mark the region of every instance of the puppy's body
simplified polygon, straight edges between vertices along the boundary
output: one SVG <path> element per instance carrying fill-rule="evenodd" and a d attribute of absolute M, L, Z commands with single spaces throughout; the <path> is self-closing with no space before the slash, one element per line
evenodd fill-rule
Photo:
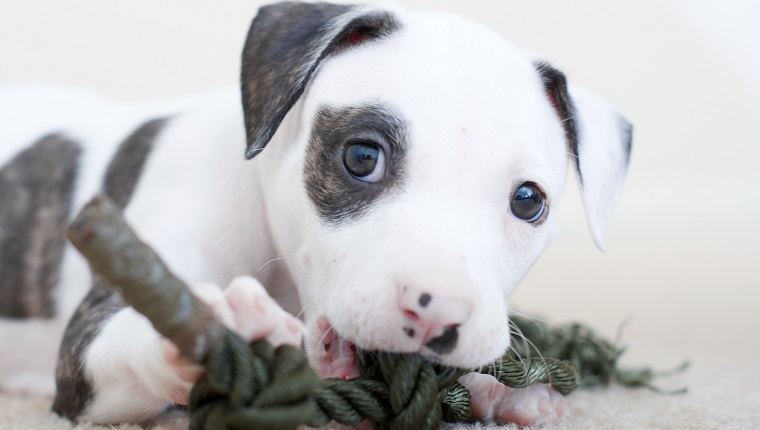
<path fill-rule="evenodd" d="M 242 113 L 239 94 L 232 90 L 178 102 L 131 105 L 107 104 L 93 96 L 61 95 L 58 103 L 47 95 L 4 90 L 0 112 L 15 112 L 19 102 L 53 106 L 49 114 L 1 128 L 0 164 L 19 168 L 18 154 L 50 132 L 60 141 L 50 151 L 66 151 L 75 176 L 70 193 L 60 192 L 61 213 L 70 214 L 95 192 L 106 192 L 125 208 L 127 219 L 187 283 L 227 285 L 237 276 L 255 276 L 288 312 L 302 313 L 308 328 L 306 344 L 311 361 L 327 376 L 352 376 L 351 346 L 401 352 L 415 351 L 450 366 L 478 367 L 500 355 L 508 346 L 507 297 L 552 236 L 551 209 L 564 188 L 568 152 L 578 157 L 591 228 L 598 242 L 625 172 L 630 141 L 628 124 L 608 106 L 583 92 L 568 93 L 561 73 L 526 56 L 487 29 L 452 16 L 333 5 L 282 4 L 262 9 L 254 22 L 243 54 Z M 103 422 L 136 421 L 148 418 L 170 403 L 179 402 L 190 383 L 166 356 L 165 348 L 147 321 L 90 278 L 84 263 L 67 248 L 51 267 L 61 267 L 55 291 L 78 301 L 92 285 L 64 335 L 57 375 L 58 391 L 54 409 L 65 416 Z M 24 200 L 20 181 L 0 183 L 31 215 L 37 206 Z M 39 216 L 0 219 L 4 232 L 40 220 Z M 514 417 L 498 408 L 483 407 L 483 418 Z M 74 310 L 70 302 L 58 301 L 58 315 L 66 317 Z M 40 261 L 39 247 L 24 247 L 29 262 Z M 27 274 L 39 263 L 9 269 Z M 62 224 L 66 216 L 45 222 Z"/>

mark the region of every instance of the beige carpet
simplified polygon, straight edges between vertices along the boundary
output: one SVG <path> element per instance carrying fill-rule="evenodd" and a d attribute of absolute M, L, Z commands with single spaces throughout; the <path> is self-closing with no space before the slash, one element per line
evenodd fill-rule
<path fill-rule="evenodd" d="M 751 347 L 732 344 L 710 336 L 705 339 L 710 344 L 701 355 L 693 355 L 688 352 L 698 350 L 692 345 L 658 335 L 655 331 L 649 341 L 650 353 L 663 366 L 677 364 L 669 359 L 690 355 L 692 368 L 683 375 L 660 380 L 660 384 L 669 389 L 688 385 L 689 391 L 686 395 L 661 395 L 645 389 L 630 389 L 619 387 L 579 390 L 568 396 L 571 415 L 560 424 L 547 426 L 543 429 L 691 429 L 760 429 L 760 361 L 757 354 L 751 354 Z M 111 427 L 84 425 L 75 426 L 49 412 L 50 397 L 19 397 L 0 393 L 0 430 L 48 429 L 52 430 L 77 429 L 101 429 L 138 430 L 137 426 L 126 425 Z M 159 424 L 149 428 L 174 430 L 184 428 L 184 421 L 176 416 L 170 416 Z M 498 427 L 472 425 L 465 427 L 477 429 Z"/>
<path fill-rule="evenodd" d="M 569 400 L 572 413 L 562 424 L 545 426 L 545 430 L 558 429 L 755 429 L 760 428 L 760 395 L 756 388 L 760 382 L 757 376 L 757 366 L 751 367 L 745 361 L 746 378 L 728 378 L 711 374 L 711 369 L 703 369 L 698 364 L 684 380 L 690 384 L 691 393 L 681 396 L 662 396 L 643 389 L 631 390 L 617 387 L 606 389 L 579 391 L 570 395 Z M 0 394 L 0 428 L 11 430 L 44 429 L 99 429 L 116 428 L 120 430 L 138 430 L 137 426 L 126 425 L 111 427 L 84 425 L 75 426 L 49 412 L 50 399 L 41 397 L 21 398 Z M 154 429 L 178 429 L 183 427 L 179 419 L 172 423 L 153 426 Z M 473 425 L 466 427 L 476 429 L 493 427 Z"/>

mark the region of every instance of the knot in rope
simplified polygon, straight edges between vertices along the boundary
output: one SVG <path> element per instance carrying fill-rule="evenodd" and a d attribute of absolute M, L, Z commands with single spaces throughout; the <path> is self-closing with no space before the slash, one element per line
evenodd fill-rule
<path fill-rule="evenodd" d="M 205 376 L 196 383 L 191 392 L 188 407 L 192 415 L 190 429 L 253 429 L 294 428 L 305 422 L 309 422 L 313 414 L 312 393 L 320 383 L 319 378 L 310 367 L 300 349 L 290 346 L 273 347 L 265 342 L 258 342 L 248 345 L 228 331 L 207 356 Z"/>
<path fill-rule="evenodd" d="M 442 420 L 452 420 L 462 416 L 458 421 L 462 421 L 471 415 L 470 393 L 455 381 L 466 372 L 453 368 L 437 366 L 427 361 L 418 354 L 395 354 L 372 352 L 360 352 L 359 357 L 363 377 L 376 380 L 382 380 L 389 388 L 389 404 L 391 411 L 391 416 L 387 423 L 375 423 L 376 428 L 388 428 L 393 430 L 412 429 L 438 429 Z"/>

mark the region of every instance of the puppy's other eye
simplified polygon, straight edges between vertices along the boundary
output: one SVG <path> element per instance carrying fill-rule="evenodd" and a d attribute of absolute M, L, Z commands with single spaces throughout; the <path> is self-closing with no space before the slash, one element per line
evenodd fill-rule
<path fill-rule="evenodd" d="M 528 222 L 533 222 L 540 218 L 543 213 L 545 206 L 543 195 L 540 189 L 534 184 L 527 182 L 520 185 L 513 195 L 510 206 L 513 214 L 518 218 Z"/>
<path fill-rule="evenodd" d="M 383 179 L 385 167 L 384 166 L 384 152 L 381 147 L 373 143 L 365 142 L 349 144 L 344 150 L 343 161 L 346 168 L 353 176 L 360 180 L 368 182 L 377 182 Z"/>

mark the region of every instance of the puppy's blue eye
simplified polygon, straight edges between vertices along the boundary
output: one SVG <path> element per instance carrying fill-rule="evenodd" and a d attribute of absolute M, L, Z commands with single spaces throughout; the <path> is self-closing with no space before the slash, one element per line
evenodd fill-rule
<path fill-rule="evenodd" d="M 540 218 L 543 213 L 545 206 L 543 195 L 540 189 L 534 184 L 526 182 L 521 185 L 515 192 L 512 198 L 510 206 L 513 214 L 518 218 L 527 222 L 533 222 Z"/>
<path fill-rule="evenodd" d="M 384 173 L 384 153 L 381 147 L 373 143 L 365 143 L 355 143 L 348 145 L 344 151 L 343 158 L 344 165 L 349 172 L 358 179 L 368 182 L 377 182 L 383 179 Z"/>

